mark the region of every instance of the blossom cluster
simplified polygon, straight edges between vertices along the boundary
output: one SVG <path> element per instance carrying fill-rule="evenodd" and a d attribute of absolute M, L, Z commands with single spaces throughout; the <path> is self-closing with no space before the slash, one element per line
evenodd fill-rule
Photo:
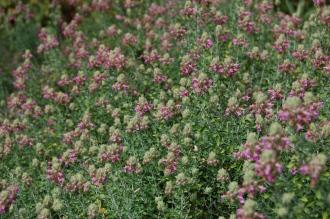
<path fill-rule="evenodd" d="M 7 5 L 0 9 L 0 33 L 8 31 L 8 37 L 19 31 L 24 42 L 24 26 L 33 21 L 36 27 L 31 48 L 20 48 L 9 65 L 0 63 L 0 115 L 0 215 L 5 218 L 208 218 L 253 219 L 276 218 L 328 218 L 330 198 L 329 183 L 330 127 L 329 86 L 330 66 L 329 37 L 330 7 L 325 0 L 304 1 L 280 1 L 226 0 L 148 1 L 128 0 L 118 1 L 96 0 L 55 0 L 44 4 L 38 1 Z M 2 67 L 6 74 L 2 80 Z"/>

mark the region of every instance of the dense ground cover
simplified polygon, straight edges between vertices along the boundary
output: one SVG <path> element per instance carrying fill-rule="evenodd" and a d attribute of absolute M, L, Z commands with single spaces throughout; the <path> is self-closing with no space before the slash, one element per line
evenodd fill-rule
<path fill-rule="evenodd" d="M 276 218 L 330 218 L 330 172 L 329 167 L 330 135 L 330 8 L 324 0 L 302 1 L 205 0 L 185 1 L 176 0 L 156 1 L 58 0 L 54 1 L 28 1 L 24 3 L 1 1 L 0 20 L 1 57 L 0 82 L 0 218 L 229 218 L 233 219 Z"/>

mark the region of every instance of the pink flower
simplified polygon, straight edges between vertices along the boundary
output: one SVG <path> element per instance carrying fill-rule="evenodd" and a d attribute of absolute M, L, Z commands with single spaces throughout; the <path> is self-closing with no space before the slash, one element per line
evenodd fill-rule
<path fill-rule="evenodd" d="M 276 154 L 274 151 L 270 150 L 265 150 L 261 155 L 261 159 L 256 162 L 255 167 L 255 171 L 258 176 L 262 177 L 270 183 L 273 183 L 275 180 L 277 175 L 282 172 L 283 167 L 280 163 L 276 161 Z"/>
<path fill-rule="evenodd" d="M 304 104 L 298 97 L 288 97 L 282 108 L 278 113 L 278 117 L 280 121 L 288 121 L 291 126 L 296 127 L 297 131 L 301 130 L 312 122 L 318 117 L 320 109 L 322 108 L 323 104 L 322 102 L 316 101 L 310 102 L 306 102 L 309 97 L 310 93 L 306 93 L 305 96 L 306 96 Z"/>
<path fill-rule="evenodd" d="M 113 163 L 115 163 L 120 160 L 120 156 L 123 150 L 123 145 L 121 144 L 112 144 L 110 145 L 102 145 L 100 149 L 99 155 L 98 156 L 101 161 L 105 162 L 110 161 Z"/>
<path fill-rule="evenodd" d="M 284 35 L 280 35 L 278 39 L 275 42 L 273 46 L 273 47 L 277 52 L 281 54 L 285 52 L 288 48 L 289 46 L 289 42 L 285 37 Z"/>
<path fill-rule="evenodd" d="M 126 165 L 124 166 L 123 171 L 127 173 L 133 173 L 138 174 L 142 172 L 142 169 L 140 164 L 137 159 L 133 156 L 132 156 L 126 161 Z"/>
<path fill-rule="evenodd" d="M 171 118 L 172 116 L 173 118 L 174 113 L 171 109 L 171 108 L 167 106 L 164 106 L 160 108 L 160 112 L 161 116 L 164 120 L 167 120 Z"/>
<path fill-rule="evenodd" d="M 0 203 L 0 215 L 5 213 L 11 206 L 16 200 L 17 195 L 19 191 L 19 187 L 15 185 L 10 185 L 12 186 L 9 186 L 5 189 L 0 192 L 0 198 L 1 196 Z M 7 194 L 5 196 L 1 195 L 3 194 Z"/>
<path fill-rule="evenodd" d="M 200 74 L 197 79 L 195 76 L 192 80 L 191 85 L 194 91 L 197 95 L 201 95 L 203 93 L 207 92 L 209 90 L 213 83 L 212 79 L 210 79 L 206 78 L 206 75 L 202 74 Z"/>
<path fill-rule="evenodd" d="M 295 71 L 296 69 L 296 65 L 293 63 L 291 63 L 287 60 L 286 59 L 283 63 L 278 66 L 279 71 L 282 73 L 290 73 Z"/>
<path fill-rule="evenodd" d="M 59 44 L 59 43 L 56 37 L 48 34 L 45 28 L 42 28 L 39 33 L 38 36 L 38 37 L 41 42 L 41 43 L 38 47 L 37 51 L 38 53 L 42 53 L 50 50 L 58 46 Z"/>
<path fill-rule="evenodd" d="M 187 61 L 182 63 L 180 68 L 181 72 L 181 73 L 183 76 L 187 76 L 189 75 L 196 70 L 196 64 L 195 64 L 191 62 Z"/>
<path fill-rule="evenodd" d="M 249 34 L 251 34 L 259 31 L 259 27 L 258 29 L 255 23 L 252 19 L 252 13 L 249 11 L 243 11 L 239 13 L 238 24 L 238 26 Z"/>
<path fill-rule="evenodd" d="M 320 153 L 320 154 L 314 156 L 308 164 L 305 164 L 300 167 L 299 170 L 302 175 L 309 175 L 311 178 L 311 182 L 310 186 L 313 187 L 315 187 L 317 183 L 319 176 L 322 170 L 324 169 L 328 158 L 327 159 L 326 155 Z"/>
<path fill-rule="evenodd" d="M 325 4 L 327 2 L 324 0 L 313 0 L 315 6 L 320 6 Z"/>
<path fill-rule="evenodd" d="M 215 23 L 217 25 L 225 25 L 223 24 L 227 23 L 228 19 L 228 16 L 219 14 L 218 12 L 214 17 L 213 19 L 213 23 Z"/>
<path fill-rule="evenodd" d="M 139 99 L 139 103 L 137 104 L 135 108 L 135 112 L 141 117 L 145 115 L 145 113 L 149 112 L 153 107 L 153 105 L 152 104 L 147 102 L 144 98 L 140 98 L 142 99 Z"/>
<path fill-rule="evenodd" d="M 230 77 L 234 76 L 240 69 L 240 65 L 239 64 L 234 62 L 231 58 L 227 58 L 225 59 L 223 64 L 219 64 L 218 62 L 219 62 L 218 58 L 214 58 L 210 66 L 211 70 L 217 73 L 225 76 Z"/>
<path fill-rule="evenodd" d="M 64 173 L 61 169 L 61 167 L 59 161 L 57 159 L 53 159 L 53 161 L 52 162 L 48 162 L 47 173 L 47 179 L 57 184 L 62 185 L 63 185 L 65 179 L 64 178 Z"/>

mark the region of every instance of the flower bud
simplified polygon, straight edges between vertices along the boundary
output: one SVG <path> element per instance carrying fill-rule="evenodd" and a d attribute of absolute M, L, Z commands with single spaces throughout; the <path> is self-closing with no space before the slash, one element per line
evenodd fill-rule
<path fill-rule="evenodd" d="M 270 127 L 269 131 L 269 135 L 273 136 L 277 135 L 281 135 L 283 133 L 283 129 L 281 125 L 277 122 L 273 122 Z"/>
<path fill-rule="evenodd" d="M 294 193 L 284 193 L 282 196 L 282 203 L 285 204 L 289 204 L 292 200 L 294 197 Z"/>
<path fill-rule="evenodd" d="M 282 218 L 285 218 L 286 217 L 288 213 L 288 209 L 284 207 L 279 207 L 281 208 L 277 209 L 277 215 Z"/>

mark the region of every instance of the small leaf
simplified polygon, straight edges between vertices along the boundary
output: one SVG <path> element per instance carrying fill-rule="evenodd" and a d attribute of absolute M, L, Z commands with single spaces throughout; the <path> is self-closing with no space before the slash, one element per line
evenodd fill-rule
<path fill-rule="evenodd" d="M 327 212 L 323 212 L 322 215 L 322 219 L 328 219 L 328 213 Z"/>
<path fill-rule="evenodd" d="M 305 196 L 301 198 L 301 201 L 304 202 L 308 202 L 308 200 L 306 196 Z"/>
<path fill-rule="evenodd" d="M 322 199 L 322 195 L 320 190 L 319 189 L 316 193 L 317 200 L 318 198 L 319 200 Z"/>

